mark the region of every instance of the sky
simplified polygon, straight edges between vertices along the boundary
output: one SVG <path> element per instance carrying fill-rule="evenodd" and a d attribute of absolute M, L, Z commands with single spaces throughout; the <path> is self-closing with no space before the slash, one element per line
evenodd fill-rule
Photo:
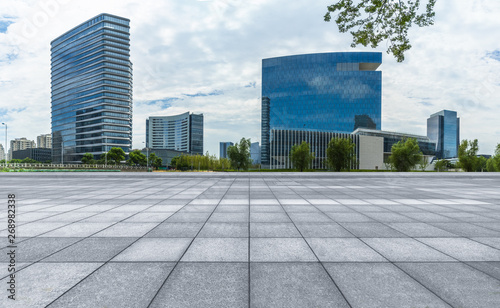
<path fill-rule="evenodd" d="M 387 54 L 385 41 L 376 49 L 360 46 L 351 49 L 352 36 L 339 32 L 335 23 L 324 22 L 323 17 L 333 0 L 250 0 L 182 0 L 99 0 L 1 0 L 0 5 L 0 122 L 8 123 L 8 139 L 26 137 L 34 141 L 39 134 L 51 133 L 50 94 L 50 41 L 79 24 L 101 13 L 113 14 L 131 19 L 131 60 L 133 64 L 133 148 L 142 148 L 145 137 L 145 121 L 148 116 L 176 115 L 187 111 L 204 114 L 204 150 L 219 155 L 219 141 L 237 142 L 243 137 L 260 142 L 261 90 L 261 62 L 263 58 L 310 53 L 358 51 L 379 51 L 383 53 L 382 74 L 382 130 L 426 135 L 426 120 L 431 114 L 444 109 L 457 111 L 461 121 L 461 139 L 479 139 L 479 153 L 491 155 L 500 139 L 500 44 L 497 39 L 500 22 L 500 0 L 450 1 L 437 0 L 435 25 L 425 28 L 412 27 L 408 33 L 412 47 L 403 63 L 398 63 L 392 55 Z M 4 126 L 0 126 L 0 143 L 5 143 Z"/>

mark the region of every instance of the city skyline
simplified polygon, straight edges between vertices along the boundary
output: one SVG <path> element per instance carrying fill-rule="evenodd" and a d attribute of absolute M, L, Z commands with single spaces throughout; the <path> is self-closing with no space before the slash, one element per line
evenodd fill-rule
<path fill-rule="evenodd" d="M 461 116 L 461 139 L 479 139 L 479 153 L 491 154 L 500 139 L 500 129 L 495 116 L 499 86 L 495 79 L 500 65 L 500 52 L 487 34 L 493 32 L 500 24 L 495 18 L 500 9 L 500 4 L 493 1 L 477 1 L 469 3 L 436 4 L 436 21 L 433 27 L 410 30 L 413 47 L 408 53 L 404 63 L 396 63 L 395 59 L 385 53 L 385 44 L 379 48 L 350 48 L 350 36 L 338 33 L 334 23 L 325 23 L 322 18 L 330 1 L 323 1 L 313 5 L 302 0 L 287 6 L 284 1 L 241 3 L 234 1 L 200 1 L 181 4 L 167 1 L 145 6 L 136 1 L 89 2 L 85 4 L 75 4 L 54 0 L 52 6 L 41 3 L 29 6 L 26 1 L 5 1 L 0 7 L 0 95 L 9 99 L 0 101 L 0 119 L 9 125 L 9 140 L 21 137 L 33 139 L 41 132 L 50 131 L 50 41 L 89 18 L 104 12 L 131 19 L 131 60 L 134 64 L 134 107 L 133 148 L 143 148 L 146 117 L 179 114 L 188 111 L 205 114 L 205 150 L 217 155 L 220 141 L 238 141 L 242 137 L 251 138 L 253 142 L 260 141 L 260 120 L 261 60 L 265 58 L 308 53 L 358 51 L 364 52 L 383 51 L 382 114 L 383 130 L 404 132 L 425 135 L 427 117 L 441 109 L 456 110 Z"/>

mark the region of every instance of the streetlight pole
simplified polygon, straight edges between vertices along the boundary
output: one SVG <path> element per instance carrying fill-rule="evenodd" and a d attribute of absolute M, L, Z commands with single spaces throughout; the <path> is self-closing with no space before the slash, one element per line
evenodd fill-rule
<path fill-rule="evenodd" d="M 4 161 L 5 165 L 5 169 L 7 166 L 7 129 L 8 127 L 6 123 L 2 123 L 2 125 L 5 125 L 5 149 L 4 147 L 5 159 Z"/>
<path fill-rule="evenodd" d="M 146 144 L 146 142 L 141 142 L 145 144 L 147 153 L 146 157 L 147 159 L 147 172 L 149 168 L 149 149 Z"/>

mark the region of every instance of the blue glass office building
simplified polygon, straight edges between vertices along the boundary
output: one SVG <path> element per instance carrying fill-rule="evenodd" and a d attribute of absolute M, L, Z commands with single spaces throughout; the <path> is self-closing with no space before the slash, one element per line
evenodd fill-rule
<path fill-rule="evenodd" d="M 458 156 L 458 147 L 460 143 L 460 118 L 457 117 L 457 111 L 442 110 L 430 116 L 427 120 L 427 135 L 431 141 L 436 143 L 436 156 L 438 159 L 455 158 Z"/>
<path fill-rule="evenodd" d="M 306 54 L 263 59 L 262 64 L 262 140 L 261 157 L 263 166 L 268 166 L 270 162 L 269 146 L 272 141 L 270 133 L 272 129 L 285 130 L 297 130 L 350 133 L 362 123 L 370 123 L 370 128 L 381 129 L 381 92 L 382 72 L 376 70 L 382 62 L 382 54 L 378 52 L 341 52 L 335 53 Z"/>
<path fill-rule="evenodd" d="M 52 110 L 53 162 L 75 163 L 80 162 L 83 155 L 88 152 L 97 157 L 113 147 L 120 147 L 126 152 L 130 151 L 132 140 L 132 66 L 130 60 L 130 31 L 128 19 L 108 14 L 101 14 L 81 24 L 60 36 L 51 42 L 51 70 Z"/>

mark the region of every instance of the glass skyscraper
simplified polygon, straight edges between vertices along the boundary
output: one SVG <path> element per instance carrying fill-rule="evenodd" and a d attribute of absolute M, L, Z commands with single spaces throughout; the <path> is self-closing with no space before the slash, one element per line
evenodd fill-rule
<path fill-rule="evenodd" d="M 460 143 L 460 118 L 457 117 L 457 111 L 442 110 L 430 116 L 427 120 L 427 135 L 431 141 L 436 143 L 436 155 L 437 159 L 454 158 L 458 157 L 458 147 Z"/>
<path fill-rule="evenodd" d="M 262 62 L 262 133 L 261 162 L 263 166 L 270 166 L 270 154 L 271 130 L 290 130 L 350 133 L 364 123 L 370 128 L 381 129 L 381 90 L 382 73 L 376 70 L 382 62 L 382 54 L 378 52 L 341 52 L 337 53 L 327 53 L 296 55 L 265 59 Z"/>
<path fill-rule="evenodd" d="M 168 116 L 152 116 L 146 119 L 146 147 L 153 149 L 167 149 L 203 155 L 203 114 L 191 114 L 188 112 L 178 115 Z"/>
<path fill-rule="evenodd" d="M 109 14 L 100 14 L 70 30 L 51 42 L 52 137 L 53 163 L 71 163 L 80 162 L 83 155 L 88 152 L 98 156 L 114 147 L 121 147 L 126 153 L 130 152 L 132 141 L 132 64 L 130 60 L 130 20 Z"/>

